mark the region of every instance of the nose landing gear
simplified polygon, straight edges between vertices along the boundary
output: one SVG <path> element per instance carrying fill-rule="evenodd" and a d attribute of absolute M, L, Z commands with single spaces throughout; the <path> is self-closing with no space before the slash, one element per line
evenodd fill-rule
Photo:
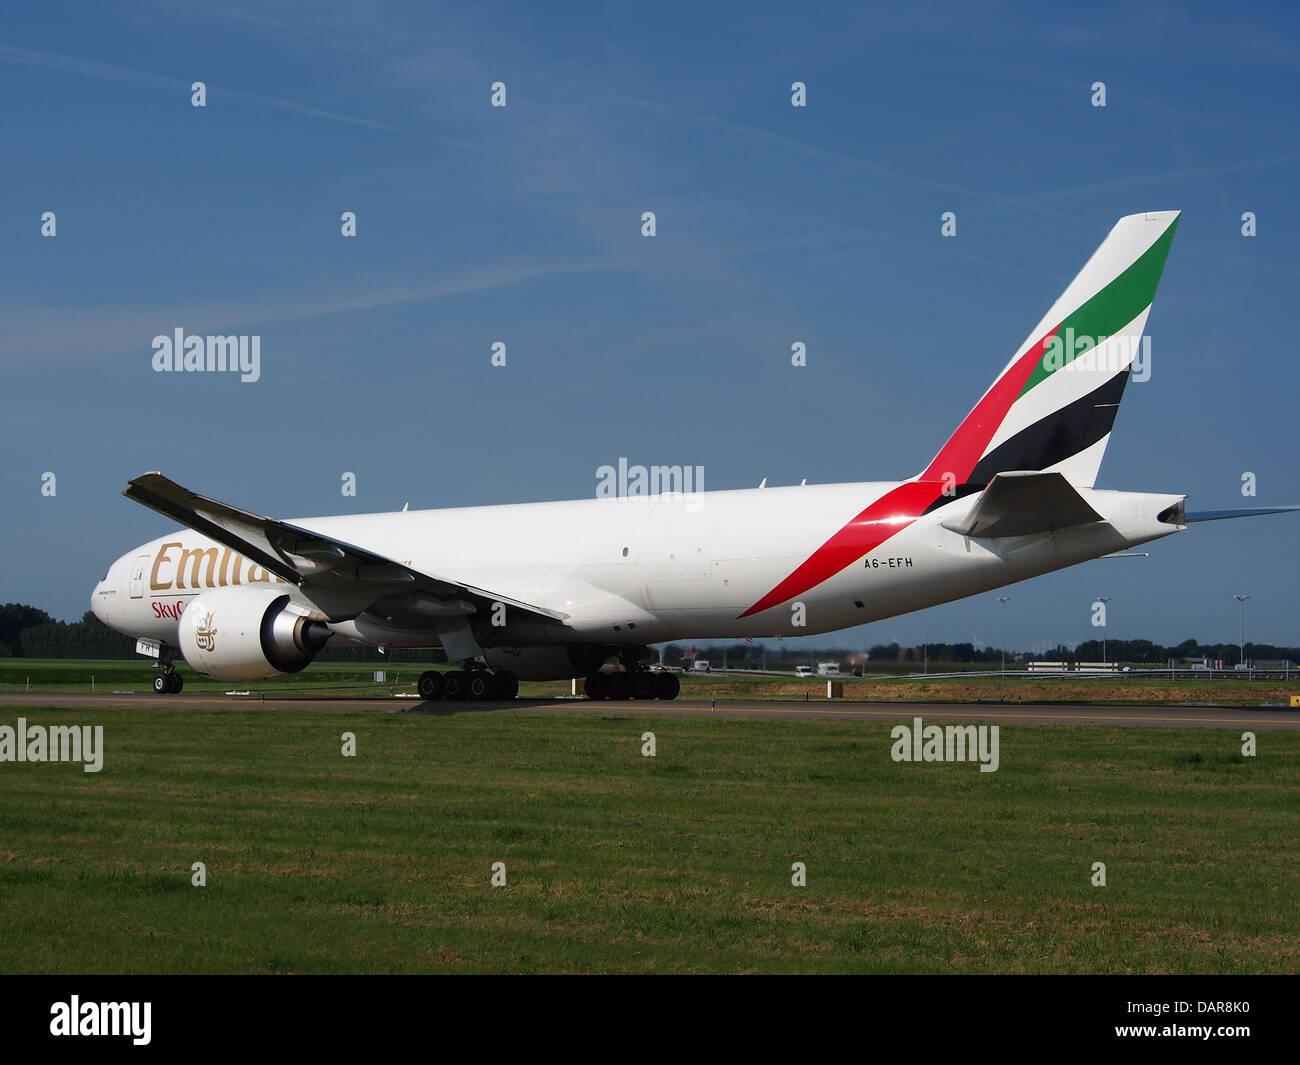
<path fill-rule="evenodd" d="M 175 671 L 174 660 L 175 649 L 163 645 L 159 651 L 158 673 L 153 677 L 152 686 L 155 694 L 179 694 L 183 688 L 183 678 Z"/>

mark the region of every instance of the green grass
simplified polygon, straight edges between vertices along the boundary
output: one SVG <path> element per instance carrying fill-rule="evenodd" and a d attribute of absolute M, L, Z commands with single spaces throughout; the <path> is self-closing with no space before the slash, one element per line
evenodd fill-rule
<path fill-rule="evenodd" d="M 1240 706 L 1257 706 L 1264 702 L 1287 704 L 1300 690 L 1300 675 L 1291 680 L 1225 678 L 1210 680 L 1120 676 L 1085 678 L 1014 674 L 1006 676 L 900 679 L 887 675 L 843 679 L 845 698 L 851 701 L 957 702 L 1010 700 L 1041 703 L 1078 702 L 1119 705 L 1206 702 Z M 425 668 L 452 668 L 412 663 L 326 663 L 315 663 L 299 674 L 246 682 L 216 681 L 195 673 L 184 664 L 177 665 L 188 693 L 214 693 L 236 690 L 274 695 L 331 694 L 385 698 L 396 692 L 414 693 L 417 677 Z M 24 692 L 29 679 L 34 692 L 89 692 L 93 683 L 97 693 L 127 690 L 151 695 L 152 659 L 126 660 L 0 659 L 0 691 Z M 683 698 L 798 701 L 825 699 L 826 678 L 799 679 L 792 676 L 716 674 L 680 674 Z M 571 692 L 569 680 L 521 683 L 522 698 L 551 698 Z M 374 670 L 385 670 L 386 683 L 373 683 Z"/>
<path fill-rule="evenodd" d="M 982 775 L 973 764 L 901 765 L 890 760 L 890 725 L 866 722 L 633 718 L 471 712 L 442 715 L 249 710 L 195 711 L 150 704 L 138 710 L 6 710 L 0 724 L 102 723 L 107 755 L 99 775 L 72 765 L 0 763 L 0 972 L 800 971 L 943 972 L 1296 972 L 1300 905 L 1300 833 L 1296 833 L 1300 734 L 1259 733 L 1259 757 L 1241 758 L 1239 732 L 1002 726 L 1000 771 Z M 641 732 L 657 733 L 658 757 L 640 756 Z M 1090 886 L 1091 864 L 1106 862 L 1108 887 Z M 190 886 L 192 862 L 207 863 L 207 887 Z M 506 862 L 508 885 L 490 887 L 491 864 Z M 358 756 L 340 756 L 343 731 L 356 732 Z M 792 862 L 807 863 L 807 887 L 790 885 Z"/>
<path fill-rule="evenodd" d="M 387 696 L 397 677 L 399 689 L 412 691 L 422 669 L 450 667 L 401 663 L 317 663 L 301 673 L 249 682 L 213 680 L 195 672 L 183 662 L 178 662 L 177 670 L 184 678 L 186 692 L 222 692 L 230 690 L 264 691 L 268 693 L 337 690 L 345 694 Z M 97 693 L 126 689 L 149 695 L 156 670 L 151 659 L 141 657 L 126 660 L 26 659 L 22 658 L 0 659 L 0 691 L 24 691 L 29 681 L 33 691 L 65 692 L 70 691 L 89 692 L 93 681 Z M 375 670 L 387 671 L 387 684 L 375 684 L 372 677 Z"/>

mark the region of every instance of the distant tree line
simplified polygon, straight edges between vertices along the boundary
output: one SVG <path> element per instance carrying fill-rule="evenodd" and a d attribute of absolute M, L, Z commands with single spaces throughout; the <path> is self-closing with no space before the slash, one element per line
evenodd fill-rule
<path fill-rule="evenodd" d="M 45 611 L 23 604 L 10 603 L 0 606 L 0 657 L 103 659 L 125 658 L 134 655 L 135 639 L 119 633 L 105 625 L 92 613 L 87 611 L 80 622 L 55 621 Z"/>
<path fill-rule="evenodd" d="M 1104 660 L 1102 640 L 1086 640 L 1072 649 L 1061 644 L 1040 654 L 1006 649 L 1007 665 L 1032 661 L 1089 662 L 1111 661 L 1125 664 L 1161 666 L 1185 660 L 1222 660 L 1231 665 L 1238 663 L 1241 654 L 1237 643 L 1203 643 L 1190 638 L 1177 645 L 1165 646 L 1143 639 L 1126 640 L 1106 639 Z M 708 659 L 714 669 L 723 666 L 745 669 L 789 669 L 795 665 L 831 661 L 860 669 L 863 654 L 839 648 L 816 648 L 738 644 L 693 648 L 671 643 L 664 648 L 664 660 L 667 665 L 689 664 L 694 658 Z M 995 647 L 976 648 L 972 643 L 934 643 L 904 646 L 896 642 L 868 647 L 867 669 L 908 670 L 925 662 L 966 666 L 1001 664 L 1003 651 Z M 1300 662 L 1300 648 L 1248 642 L 1244 646 L 1246 661 Z"/>
<path fill-rule="evenodd" d="M 10 603 L 0 606 L 0 657 L 115 659 L 134 657 L 135 640 L 106 626 L 89 610 L 78 622 L 57 621 L 44 611 L 25 604 Z M 786 670 L 795 665 L 831 661 L 860 670 L 863 654 L 842 649 L 739 643 L 723 646 L 693 646 L 673 643 L 663 647 L 663 662 L 670 666 L 688 665 L 697 658 L 709 659 L 713 667 Z M 922 663 L 967 665 L 1001 663 L 1002 650 L 965 643 L 902 646 L 896 642 L 869 647 L 867 669 L 908 670 Z M 1144 640 L 1108 639 L 1105 643 L 1105 660 L 1136 665 L 1165 665 L 1171 660 L 1222 660 L 1232 666 L 1240 660 L 1237 643 L 1204 644 L 1191 638 L 1171 647 Z M 382 655 L 373 647 L 345 645 L 327 648 L 317 656 L 320 661 L 423 663 L 446 661 L 442 650 L 392 648 Z M 1071 649 L 1061 645 L 1038 654 L 1007 650 L 1007 664 L 1035 661 L 1091 662 L 1104 660 L 1101 640 L 1088 640 Z M 1300 648 L 1246 642 L 1246 661 L 1300 661 Z"/>
<path fill-rule="evenodd" d="M 1203 643 L 1190 638 L 1177 645 L 1165 646 L 1143 639 L 1085 640 L 1073 648 L 1061 645 L 1038 654 L 1007 649 L 1006 656 L 1007 663 L 1038 661 L 1077 663 L 1106 661 L 1126 664 L 1164 666 L 1171 661 L 1222 660 L 1231 665 L 1240 661 L 1240 649 L 1237 643 Z M 935 643 L 905 647 L 893 643 L 869 648 L 869 662 L 914 663 L 927 658 L 932 662 L 971 663 L 1001 663 L 1002 651 L 998 648 L 986 647 L 978 650 L 970 643 L 947 644 Z M 1246 661 L 1300 661 L 1300 649 L 1246 641 L 1244 648 Z"/>
<path fill-rule="evenodd" d="M 88 610 L 78 622 L 57 621 L 44 611 L 24 604 L 8 603 L 0 607 L 0 657 L 95 659 L 118 659 L 135 657 L 135 639 L 109 628 Z M 446 661 L 441 650 L 419 649 L 391 649 L 382 655 L 373 647 L 343 645 L 325 649 L 316 658 L 321 661 L 360 661 L 429 662 Z"/>

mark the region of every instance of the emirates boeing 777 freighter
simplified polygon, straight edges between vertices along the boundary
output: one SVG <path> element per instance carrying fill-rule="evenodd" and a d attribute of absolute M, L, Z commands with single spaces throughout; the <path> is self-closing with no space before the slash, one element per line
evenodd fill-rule
<path fill-rule="evenodd" d="M 584 677 L 590 697 L 671 699 L 679 693 L 676 677 L 646 669 L 647 645 L 670 640 L 804 635 L 842 629 L 966 597 L 1181 532 L 1193 521 L 1298 508 L 1186 513 L 1184 495 L 1098 490 L 1095 481 L 1178 221 L 1172 210 L 1123 217 L 927 467 L 907 480 L 710 492 L 278 520 L 198 496 L 155 472 L 133 479 L 123 494 L 186 526 L 119 557 L 93 591 L 92 609 L 106 624 L 138 639 L 137 649 L 158 659 L 155 691 L 179 692 L 176 653 L 198 672 L 222 680 L 245 680 L 301 671 L 328 642 L 442 649 L 458 669 L 423 673 L 417 686 L 424 699 L 512 698 L 520 680 Z M 613 657 L 624 669 L 601 672 Z"/>

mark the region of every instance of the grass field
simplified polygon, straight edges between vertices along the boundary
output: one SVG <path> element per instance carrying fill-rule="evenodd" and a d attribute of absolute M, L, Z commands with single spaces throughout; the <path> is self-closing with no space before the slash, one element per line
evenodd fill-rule
<path fill-rule="evenodd" d="M 1003 726 L 1000 770 L 982 775 L 975 765 L 893 763 L 888 725 L 868 722 L 625 718 L 492 712 L 442 716 L 303 710 L 178 711 L 161 702 L 132 710 L 5 710 L 0 724 L 103 724 L 106 756 L 98 775 L 69 764 L 0 764 L 0 972 L 369 972 L 444 971 L 1297 972 L 1300 968 L 1299 734 L 1262 732 L 1258 757 L 1242 758 L 1238 732 Z M 193 862 L 207 863 L 207 887 L 190 886 Z M 1090 886 L 1092 863 L 1106 863 L 1108 886 Z M 356 733 L 357 756 L 340 756 L 343 731 Z M 793 862 L 807 863 L 807 887 L 791 886 Z M 656 732 L 658 756 L 641 755 L 643 731 Z M 505 862 L 507 885 L 491 887 L 492 863 Z"/>
<path fill-rule="evenodd" d="M 1292 695 L 1300 694 L 1300 674 L 1294 680 L 1258 679 L 1169 680 L 1162 678 L 1133 678 L 1122 675 L 1085 679 L 1011 673 L 1004 677 L 901 679 L 886 675 L 864 679 L 844 678 L 844 698 L 862 701 L 962 702 L 999 700 L 1035 702 L 1087 702 L 1109 704 L 1206 702 L 1234 706 L 1257 706 L 1264 702 L 1288 704 Z M 318 663 L 298 674 L 252 682 L 213 681 L 180 664 L 186 692 L 263 691 L 267 693 L 336 693 L 363 696 L 385 696 L 395 691 L 413 693 L 417 676 L 428 665 L 381 663 Z M 24 691 L 29 680 L 34 691 L 90 691 L 93 680 L 96 691 L 130 690 L 149 695 L 154 669 L 148 659 L 119 661 L 0 659 L 0 691 Z M 684 698 L 804 700 L 825 698 L 825 678 L 809 679 L 738 674 L 686 674 L 681 676 Z M 544 698 L 570 693 L 569 681 L 523 682 L 519 694 L 525 698 Z M 387 672 L 385 684 L 373 683 L 375 669 Z"/>

